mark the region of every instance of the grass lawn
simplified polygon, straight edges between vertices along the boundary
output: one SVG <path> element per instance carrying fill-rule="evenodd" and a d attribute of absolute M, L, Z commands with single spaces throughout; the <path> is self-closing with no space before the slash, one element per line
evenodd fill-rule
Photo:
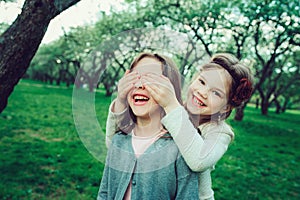
<path fill-rule="evenodd" d="M 0 114 L 0 171 L 1 175 L 0 184 L 0 199 L 95 199 L 101 179 L 104 162 L 91 154 L 99 143 L 99 149 L 103 148 L 103 141 L 97 141 L 90 138 L 90 141 L 81 139 L 83 134 L 75 126 L 72 109 L 72 98 L 73 88 L 55 87 L 23 79 L 18 85 L 9 99 L 8 107 Z M 231 119 L 227 120 L 234 128 L 236 136 L 228 151 L 218 163 L 215 170 L 212 174 L 216 200 L 217 199 L 300 199 L 300 174 L 299 170 L 300 152 L 300 111 L 294 111 L 278 115 L 271 111 L 268 116 L 261 116 L 260 111 L 249 105 L 245 111 L 245 119 L 241 122 L 236 122 Z M 96 116 L 100 126 L 95 129 L 99 132 L 104 131 L 108 107 L 111 101 L 111 97 L 105 97 L 104 92 L 98 91 L 95 96 L 95 106 Z M 90 109 L 85 111 L 90 114 Z"/>

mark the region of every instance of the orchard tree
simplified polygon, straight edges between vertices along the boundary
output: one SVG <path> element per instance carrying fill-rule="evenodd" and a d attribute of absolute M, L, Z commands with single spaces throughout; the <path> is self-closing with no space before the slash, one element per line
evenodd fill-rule
<path fill-rule="evenodd" d="M 276 78 L 277 78 L 273 96 L 272 97 L 271 103 L 274 103 L 276 107 L 276 113 L 278 113 L 285 112 L 286 108 L 294 106 L 292 105 L 300 102 L 299 94 L 300 90 L 299 86 L 300 84 L 300 67 L 299 63 L 300 59 L 299 60 L 300 51 L 296 51 L 294 52 L 293 52 L 289 60 L 283 60 L 281 64 L 285 66 L 283 67 L 277 67 L 275 70 L 277 75 Z"/>
<path fill-rule="evenodd" d="M 252 26 L 249 31 L 253 33 L 252 38 L 251 46 L 253 46 L 254 58 L 256 61 L 255 68 L 257 81 L 256 88 L 259 93 L 261 100 L 261 112 L 263 115 L 267 115 L 269 106 L 272 101 L 272 97 L 278 96 L 278 88 L 287 88 L 298 79 L 296 78 L 290 79 L 294 82 L 287 81 L 282 81 L 280 77 L 286 77 L 282 75 L 287 72 L 289 76 L 293 76 L 294 71 L 286 71 L 288 61 L 293 57 L 293 52 L 299 51 L 300 42 L 299 15 L 299 1 L 295 0 L 286 1 L 282 0 L 274 0 L 269 2 L 255 1 L 249 2 L 243 6 L 244 14 L 249 18 L 253 18 L 252 22 Z M 282 90 L 281 94 L 286 91 Z"/>
<path fill-rule="evenodd" d="M 31 61 L 37 50 L 45 34 L 51 20 L 68 8 L 80 1 L 80 0 L 25 0 L 21 13 L 5 32 L 1 34 L 0 39 L 0 113 L 5 109 L 8 99 L 14 88 L 25 73 L 29 66 Z"/>
<path fill-rule="evenodd" d="M 247 1 L 242 0 L 228 1 L 183 1 L 172 0 L 168 1 L 155 1 L 155 5 L 154 14 L 151 18 L 157 23 L 163 24 L 162 20 L 172 24 L 172 28 L 176 28 L 180 31 L 191 34 L 196 43 L 200 42 L 209 56 L 217 52 L 222 52 L 226 51 L 234 54 L 240 59 L 244 59 L 252 62 L 256 79 L 255 91 L 258 91 L 261 99 L 261 111 L 265 116 L 268 112 L 268 109 L 276 88 L 278 88 L 279 81 L 278 67 L 282 68 L 286 66 L 281 62 L 290 59 L 292 52 L 299 50 L 300 43 L 299 14 L 299 0 L 293 0 L 288 1 L 280 0 L 263 1 L 259 0 Z M 244 106 L 237 109 L 235 120 L 242 120 Z"/>

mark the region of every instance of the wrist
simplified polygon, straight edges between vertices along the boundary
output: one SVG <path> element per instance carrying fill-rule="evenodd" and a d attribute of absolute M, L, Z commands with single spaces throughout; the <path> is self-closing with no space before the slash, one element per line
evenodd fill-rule
<path fill-rule="evenodd" d="M 167 115 L 169 113 L 178 107 L 182 106 L 181 105 L 178 101 L 170 103 L 165 107 L 164 108 L 164 109 Z"/>
<path fill-rule="evenodd" d="M 112 107 L 112 111 L 116 113 L 120 113 L 126 109 L 127 105 L 125 102 L 126 101 L 123 101 L 118 98 L 117 97 L 114 103 L 114 106 Z"/>

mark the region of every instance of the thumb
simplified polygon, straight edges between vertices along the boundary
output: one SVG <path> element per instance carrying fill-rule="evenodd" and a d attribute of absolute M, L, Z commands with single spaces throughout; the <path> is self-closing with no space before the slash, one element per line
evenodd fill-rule
<path fill-rule="evenodd" d="M 125 76 L 126 75 L 130 73 L 130 70 L 128 68 L 125 72 Z"/>

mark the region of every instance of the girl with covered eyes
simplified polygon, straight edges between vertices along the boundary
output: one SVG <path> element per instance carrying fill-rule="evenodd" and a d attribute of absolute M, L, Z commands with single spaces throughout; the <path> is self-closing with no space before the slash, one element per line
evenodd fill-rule
<path fill-rule="evenodd" d="M 166 77 L 149 74 L 143 77 L 144 86 L 155 100 L 164 110 L 167 115 L 162 118 L 162 123 L 172 136 L 182 155 L 187 164 L 193 171 L 198 172 L 199 190 L 199 199 L 214 199 L 214 193 L 212 189 L 211 172 L 216 164 L 221 158 L 227 150 L 229 145 L 234 137 L 234 133 L 231 128 L 225 121 L 230 115 L 233 109 L 239 106 L 250 98 L 253 90 L 253 77 L 249 68 L 239 61 L 233 54 L 223 53 L 214 55 L 208 63 L 200 67 L 199 73 L 195 74 L 195 77 L 189 87 L 186 101 L 184 107 L 177 101 L 174 95 L 174 89 Z M 110 110 L 113 117 L 108 124 L 106 132 L 107 138 L 107 142 L 116 129 L 129 128 L 118 122 L 123 121 L 126 111 L 122 109 L 121 105 L 118 111 Z"/>
<path fill-rule="evenodd" d="M 165 113 L 163 109 L 155 100 L 142 83 L 142 78 L 148 74 L 167 77 L 172 88 L 177 102 L 181 104 L 181 95 L 180 76 L 176 67 L 172 61 L 165 57 L 157 54 L 141 53 L 132 63 L 129 72 L 125 75 L 127 79 L 121 79 L 119 82 L 117 102 L 118 100 L 129 113 L 128 119 L 123 120 L 132 122 L 131 129 L 127 128 L 128 131 L 121 130 L 111 137 L 109 143 L 109 147 L 104 170 L 97 199 L 123 199 L 127 200 L 132 199 L 189 199 L 194 200 L 198 199 L 198 178 L 197 173 L 191 171 L 180 154 L 179 150 L 171 136 L 161 123 L 161 120 Z M 134 80 L 132 83 L 128 79 Z"/>

